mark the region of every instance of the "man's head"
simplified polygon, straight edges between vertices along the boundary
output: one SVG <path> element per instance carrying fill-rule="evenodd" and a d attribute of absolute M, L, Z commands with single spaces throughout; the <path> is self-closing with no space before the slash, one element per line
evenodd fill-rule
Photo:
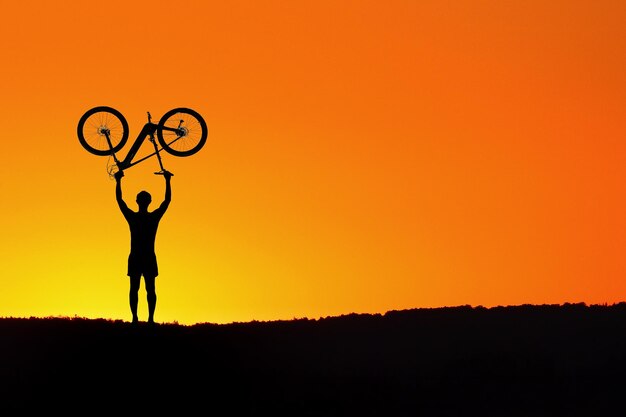
<path fill-rule="evenodd" d="M 149 192 L 145 191 L 140 191 L 137 195 L 136 201 L 140 210 L 146 210 L 148 206 L 151 202 L 151 196 Z"/>

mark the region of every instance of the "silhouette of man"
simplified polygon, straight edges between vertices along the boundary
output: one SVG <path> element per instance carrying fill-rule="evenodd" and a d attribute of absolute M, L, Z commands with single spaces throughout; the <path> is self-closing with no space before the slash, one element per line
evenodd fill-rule
<path fill-rule="evenodd" d="M 154 324 L 154 314 L 157 300 L 155 282 L 158 272 L 158 268 L 155 250 L 155 239 L 159 222 L 169 206 L 171 199 L 171 178 L 173 174 L 167 171 L 163 171 L 166 186 L 164 200 L 156 210 L 149 212 L 148 207 L 151 202 L 151 195 L 146 191 L 138 192 L 136 200 L 139 210 L 135 212 L 129 208 L 122 198 L 121 180 L 124 175 L 123 171 L 115 172 L 116 185 L 116 199 L 120 209 L 129 225 L 131 237 L 131 246 L 128 261 L 128 274 L 130 282 L 129 300 L 133 324 L 138 322 L 137 308 L 138 304 L 138 295 L 142 275 L 144 278 L 148 308 L 148 323 Z"/>

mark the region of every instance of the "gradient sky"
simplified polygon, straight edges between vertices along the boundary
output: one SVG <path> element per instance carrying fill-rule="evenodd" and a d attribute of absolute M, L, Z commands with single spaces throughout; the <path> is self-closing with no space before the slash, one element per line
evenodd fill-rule
<path fill-rule="evenodd" d="M 210 137 L 201 152 L 186 158 L 164 155 L 164 164 L 173 174 L 173 201 L 161 223 L 156 243 L 159 262 L 157 321 L 184 324 L 301 318 L 413 308 L 465 305 L 484 306 L 575 302 L 610 303 L 626 300 L 626 193 L 626 1 L 611 1 L 468 1 L 166 1 L 51 2 L 23 0 L 4 3 L 0 31 L 0 119 L 4 140 L 0 170 L 0 316 L 70 316 L 130 320 L 126 267 L 130 232 L 114 200 L 114 181 L 107 176 L 107 158 L 89 154 L 78 142 L 75 129 L 80 116 L 93 106 L 106 105 L 120 110 L 129 122 L 131 140 L 137 136 L 149 110 L 155 119 L 174 107 L 191 107 L 205 117 Z M 153 175 L 159 164 L 152 158 L 126 171 L 123 194 L 132 209 L 136 192 L 146 188 L 157 202 L 163 197 L 163 178 Z M 140 320 L 148 318 L 143 282 L 139 306 Z"/>

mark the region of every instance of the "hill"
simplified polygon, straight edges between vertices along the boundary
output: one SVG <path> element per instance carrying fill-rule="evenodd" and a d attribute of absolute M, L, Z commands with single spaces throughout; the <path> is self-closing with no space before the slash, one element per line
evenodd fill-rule
<path fill-rule="evenodd" d="M 354 416 L 577 416 L 590 416 L 622 411 L 626 403 L 626 303 L 607 306 L 576 304 L 485 308 L 469 306 L 393 311 L 381 315 L 355 314 L 312 320 L 236 323 L 221 325 L 206 323 L 189 326 L 174 324 L 149 325 L 99 319 L 65 318 L 0 318 L 0 415 L 30 414 L 34 412 L 186 412 L 227 415 Z"/>

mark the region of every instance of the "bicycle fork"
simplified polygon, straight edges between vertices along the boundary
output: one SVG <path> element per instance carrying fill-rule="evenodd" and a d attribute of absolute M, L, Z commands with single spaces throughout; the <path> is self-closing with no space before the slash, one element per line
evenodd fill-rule
<path fill-rule="evenodd" d="M 113 146 L 109 136 L 110 132 L 111 131 L 107 128 L 102 128 L 102 132 L 105 136 L 110 149 L 111 149 L 111 153 L 112 156 L 119 169 L 120 165 L 120 161 L 117 158 L 115 154 L 116 153 L 112 151 L 113 150 Z"/>

